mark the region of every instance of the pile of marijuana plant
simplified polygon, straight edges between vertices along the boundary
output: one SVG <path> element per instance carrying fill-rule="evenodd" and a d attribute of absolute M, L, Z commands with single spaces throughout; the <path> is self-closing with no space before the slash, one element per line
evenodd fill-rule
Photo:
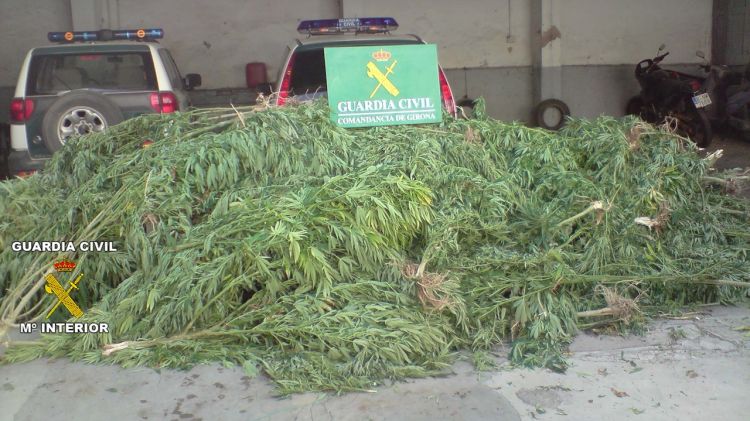
<path fill-rule="evenodd" d="M 512 361 L 564 369 L 564 348 L 579 327 L 615 322 L 622 325 L 639 320 L 648 309 L 711 302 L 729 302 L 746 297 L 750 280 L 748 202 L 726 194 L 720 187 L 743 177 L 708 173 L 715 155 L 704 159 L 687 140 L 634 119 L 571 120 L 559 133 L 486 118 L 480 102 L 474 119 L 446 119 L 438 125 L 340 129 L 330 122 L 326 103 L 263 109 L 200 109 L 180 114 L 143 116 L 67 144 L 39 175 L 0 184 L 0 333 L 23 321 L 40 320 L 57 299 L 44 292 L 44 277 L 62 257 L 74 260 L 85 277 L 73 297 L 86 312 L 80 321 L 109 323 L 109 334 L 45 335 L 37 343 L 9 343 L 5 363 L 53 355 L 126 366 L 185 367 L 208 361 L 242 365 L 249 374 L 264 370 L 284 393 L 306 390 L 363 390 L 384 379 L 444 373 L 462 348 L 482 353 L 505 339 L 513 340 Z M 117 253 L 21 253 L 10 250 L 11 241 L 115 241 Z M 53 317 L 69 317 L 60 309 Z"/>

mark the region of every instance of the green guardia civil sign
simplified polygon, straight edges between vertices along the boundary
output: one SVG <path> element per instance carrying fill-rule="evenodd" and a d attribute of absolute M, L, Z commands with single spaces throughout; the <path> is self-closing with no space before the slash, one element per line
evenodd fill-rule
<path fill-rule="evenodd" d="M 325 58 L 328 100 L 330 105 L 332 121 L 342 127 L 357 127 L 408 124 L 433 123 L 442 121 L 442 110 L 438 74 L 437 52 L 436 45 L 408 45 L 348 47 L 324 48 Z"/>

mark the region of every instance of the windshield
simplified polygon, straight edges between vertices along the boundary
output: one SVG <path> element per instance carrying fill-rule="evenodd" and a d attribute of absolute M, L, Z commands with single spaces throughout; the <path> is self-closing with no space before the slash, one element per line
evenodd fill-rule
<path fill-rule="evenodd" d="M 156 82 L 152 62 L 148 53 L 133 52 L 119 53 L 54 54 L 36 56 L 32 58 L 27 89 L 28 94 L 56 94 L 60 92 L 78 89 L 123 90 L 156 90 Z"/>

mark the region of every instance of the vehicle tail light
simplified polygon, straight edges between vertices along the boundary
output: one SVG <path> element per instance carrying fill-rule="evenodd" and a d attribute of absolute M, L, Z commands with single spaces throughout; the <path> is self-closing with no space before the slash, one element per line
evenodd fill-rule
<path fill-rule="evenodd" d="M 176 112 L 178 108 L 177 99 L 174 93 L 167 91 L 162 92 L 154 93 L 150 93 L 150 103 L 152 108 L 158 113 L 171 113 Z"/>
<path fill-rule="evenodd" d="M 456 107 L 452 91 L 443 70 L 439 67 L 439 78 L 441 95 L 443 107 L 453 116 L 457 115 L 456 114 Z"/>
<path fill-rule="evenodd" d="M 23 171 L 18 171 L 15 175 L 18 177 L 22 178 L 26 178 L 31 176 L 37 172 L 37 170 L 21 170 Z"/>
<path fill-rule="evenodd" d="M 289 60 L 287 65 L 286 70 L 283 76 L 277 98 L 276 105 L 280 106 L 285 104 L 288 98 L 291 87 L 291 82 L 293 67 L 295 59 L 295 54 L 292 54 Z"/>
<path fill-rule="evenodd" d="M 693 91 L 697 91 L 701 89 L 701 82 L 697 80 L 691 80 L 690 83 L 691 87 Z"/>
<path fill-rule="evenodd" d="M 26 121 L 30 118 L 33 113 L 34 109 L 34 103 L 31 99 L 17 98 L 13 98 L 10 104 L 10 115 L 12 123 L 22 123 Z"/>

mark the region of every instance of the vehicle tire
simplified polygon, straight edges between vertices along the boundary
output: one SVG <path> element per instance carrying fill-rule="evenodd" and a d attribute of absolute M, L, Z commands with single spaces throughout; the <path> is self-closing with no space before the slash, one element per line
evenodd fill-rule
<path fill-rule="evenodd" d="M 639 95 L 636 95 L 628 100 L 625 107 L 625 114 L 637 116 L 642 120 L 654 124 L 659 122 L 659 118 L 651 106 L 647 105 L 643 98 Z"/>
<path fill-rule="evenodd" d="M 705 148 L 711 144 L 713 133 L 710 122 L 704 110 L 696 110 L 694 109 L 686 112 L 677 114 L 673 116 L 677 121 L 677 126 L 676 130 L 679 135 L 686 137 L 693 141 L 698 147 Z"/>
<path fill-rule="evenodd" d="M 644 118 L 645 113 L 644 112 L 645 102 L 640 95 L 636 95 L 628 100 L 625 107 L 625 115 L 631 115 L 638 116 Z"/>
<path fill-rule="evenodd" d="M 49 151 L 54 153 L 62 147 L 66 141 L 72 138 L 95 132 L 101 132 L 113 125 L 120 123 L 124 118 L 119 108 L 103 95 L 86 91 L 71 91 L 54 102 L 44 116 L 42 124 L 42 137 Z"/>
<path fill-rule="evenodd" d="M 566 121 L 566 117 L 570 116 L 570 109 L 564 102 L 558 99 L 548 99 L 541 102 L 535 107 L 534 114 L 534 119 L 536 125 L 545 129 L 554 131 L 558 130 L 564 126 Z M 545 118 L 545 114 L 550 111 L 556 112 L 558 115 L 554 122 L 550 122 Z"/>

